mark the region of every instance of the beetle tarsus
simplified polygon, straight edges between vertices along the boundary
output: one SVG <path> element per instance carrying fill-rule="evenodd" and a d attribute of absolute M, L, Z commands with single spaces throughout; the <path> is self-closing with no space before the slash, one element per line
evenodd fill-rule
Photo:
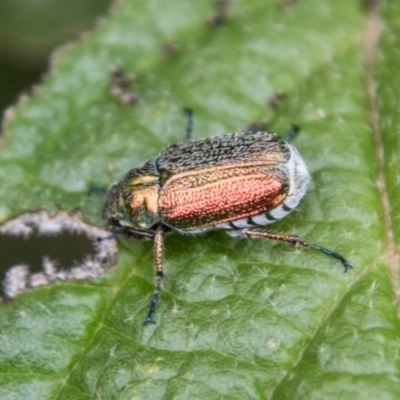
<path fill-rule="evenodd" d="M 294 124 L 292 124 L 291 126 L 291 130 L 282 138 L 287 142 L 289 142 L 291 141 L 298 135 L 300 131 L 300 127 L 298 125 Z"/>
<path fill-rule="evenodd" d="M 152 318 L 154 311 L 155 313 L 156 306 L 158 302 L 160 297 L 161 290 L 162 276 L 163 278 L 162 272 L 157 271 L 156 278 L 156 287 L 150 304 L 148 313 L 145 319 L 145 324 L 155 323 Z"/>
<path fill-rule="evenodd" d="M 182 111 L 184 111 L 187 117 L 187 123 L 186 132 L 185 141 L 190 141 L 191 139 L 193 128 L 193 110 L 189 108 L 186 108 Z"/>
<path fill-rule="evenodd" d="M 344 272 L 346 273 L 348 269 L 352 267 L 348 261 L 342 256 L 339 254 L 327 249 L 317 245 L 310 244 L 299 239 L 298 239 L 296 245 L 297 243 L 305 247 L 309 247 L 310 248 L 318 251 L 326 255 L 334 258 L 340 261 L 342 264 L 344 268 Z"/>
<path fill-rule="evenodd" d="M 104 188 L 100 187 L 96 185 L 90 185 L 87 193 L 89 197 L 92 193 L 100 193 L 104 195 L 106 195 L 108 194 L 108 190 Z"/>
<path fill-rule="evenodd" d="M 158 290 L 156 290 L 153 295 L 153 297 L 151 301 L 148 313 L 145 320 L 145 324 L 155 323 L 156 322 L 152 320 L 152 316 L 156 308 L 156 305 L 159 299 L 160 291 Z"/>
<path fill-rule="evenodd" d="M 98 237 L 96 239 L 97 242 L 100 242 L 108 240 L 114 239 L 118 237 L 118 233 L 113 233 L 111 234 L 106 236 Z"/>

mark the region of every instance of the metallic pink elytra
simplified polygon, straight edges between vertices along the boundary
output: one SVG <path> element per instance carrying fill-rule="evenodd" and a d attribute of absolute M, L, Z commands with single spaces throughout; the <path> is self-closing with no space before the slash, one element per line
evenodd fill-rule
<path fill-rule="evenodd" d="M 180 230 L 192 230 L 200 228 L 214 227 L 216 223 L 220 224 L 251 217 L 265 212 L 266 208 L 274 208 L 281 203 L 286 196 L 282 182 L 270 175 L 264 173 L 264 166 L 256 166 L 240 164 L 233 167 L 215 167 L 198 171 L 194 174 L 188 173 L 178 173 L 169 179 L 160 190 L 158 205 L 160 214 L 163 218 L 164 223 Z"/>

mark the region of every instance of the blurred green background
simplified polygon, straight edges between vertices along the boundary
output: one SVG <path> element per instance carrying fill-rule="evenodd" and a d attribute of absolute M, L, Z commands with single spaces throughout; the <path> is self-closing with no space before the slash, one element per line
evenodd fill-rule
<path fill-rule="evenodd" d="M 112 0 L 39 0 L 35 1 L 17 0 L 0 0 L 0 111 L 2 116 L 5 109 L 16 102 L 20 93 L 29 92 L 31 86 L 40 82 L 41 76 L 48 69 L 52 50 L 58 46 L 79 38 L 82 33 L 92 28 L 95 24 L 97 19 L 106 13 Z"/>

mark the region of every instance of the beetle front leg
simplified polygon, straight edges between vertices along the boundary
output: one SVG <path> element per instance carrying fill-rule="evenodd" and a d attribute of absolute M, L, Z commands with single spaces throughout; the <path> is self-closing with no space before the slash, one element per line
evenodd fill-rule
<path fill-rule="evenodd" d="M 163 276 L 164 276 L 163 271 L 163 231 L 160 227 L 156 232 L 154 238 L 154 263 L 156 272 L 155 277 L 155 288 L 153 296 L 150 305 L 148 313 L 145 320 L 145 324 L 154 323 L 152 316 L 155 311 L 160 295 Z"/>
<path fill-rule="evenodd" d="M 284 242 L 289 243 L 293 245 L 299 245 L 313 249 L 322 253 L 326 255 L 334 258 L 340 261 L 344 267 L 345 272 L 352 267 L 348 261 L 344 257 L 337 253 L 317 245 L 311 244 L 305 241 L 301 240 L 298 236 L 275 233 L 260 230 L 256 229 L 238 229 L 238 232 L 242 235 L 249 238 L 261 238 Z"/>

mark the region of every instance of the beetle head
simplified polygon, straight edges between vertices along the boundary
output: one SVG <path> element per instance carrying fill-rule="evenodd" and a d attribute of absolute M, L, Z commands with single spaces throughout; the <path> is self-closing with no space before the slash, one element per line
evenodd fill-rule
<path fill-rule="evenodd" d="M 113 184 L 109 190 L 103 212 L 103 216 L 107 223 L 110 230 L 116 233 L 120 233 L 136 237 L 135 232 L 142 231 L 151 231 L 154 226 L 160 222 L 158 214 L 158 193 L 160 185 L 159 180 L 159 176 L 156 169 L 155 160 L 151 160 L 142 167 L 130 170 L 122 180 Z"/>

